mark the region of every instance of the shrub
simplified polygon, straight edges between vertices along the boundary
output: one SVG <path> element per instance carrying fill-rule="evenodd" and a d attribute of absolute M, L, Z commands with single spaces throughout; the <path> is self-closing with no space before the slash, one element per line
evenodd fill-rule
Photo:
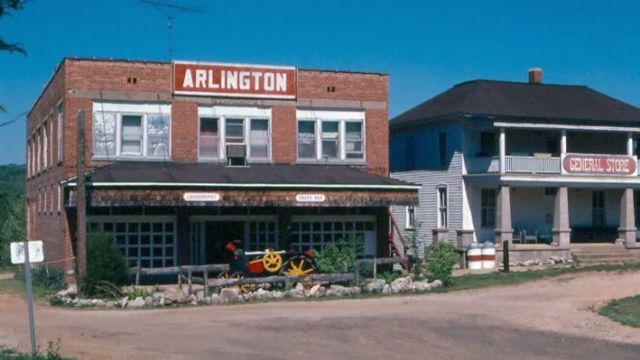
<path fill-rule="evenodd" d="M 451 276 L 454 267 L 458 261 L 458 255 L 455 246 L 449 242 L 443 241 L 437 243 L 429 248 L 426 266 L 427 268 L 427 276 L 431 282 L 432 281 L 437 279 L 441 280 L 445 284 L 450 284 Z"/>
<path fill-rule="evenodd" d="M 91 234 L 87 240 L 87 273 L 81 285 L 81 290 L 85 296 L 103 296 L 109 294 L 104 294 L 99 285 L 104 282 L 108 282 L 117 286 L 125 285 L 129 281 L 128 267 L 120 250 L 112 241 L 111 237 L 105 234 Z"/>
<path fill-rule="evenodd" d="M 62 270 L 55 268 L 50 268 L 46 266 L 38 266 L 32 268 L 32 285 L 46 290 L 54 291 L 63 290 L 66 286 L 64 278 L 64 273 Z M 15 279 L 25 282 L 25 273 L 24 266 L 20 266 L 15 273 Z"/>
<path fill-rule="evenodd" d="M 363 246 L 358 246 L 353 240 L 346 240 L 340 247 L 332 244 L 325 246 L 323 250 L 319 251 L 314 251 L 314 258 L 318 271 L 322 273 L 331 273 L 348 272 L 353 271 L 358 254 L 363 252 Z"/>

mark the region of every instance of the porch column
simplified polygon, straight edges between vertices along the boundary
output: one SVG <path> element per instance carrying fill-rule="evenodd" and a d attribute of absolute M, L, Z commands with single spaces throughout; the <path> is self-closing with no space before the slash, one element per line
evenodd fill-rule
<path fill-rule="evenodd" d="M 623 191 L 620 204 L 620 218 L 619 237 L 624 243 L 625 247 L 632 248 L 637 246 L 636 241 L 635 207 L 634 200 L 634 192 L 632 188 L 628 188 Z"/>
<path fill-rule="evenodd" d="M 505 165 L 506 149 L 505 129 L 500 127 L 499 139 L 499 161 L 500 173 L 505 175 L 506 171 Z"/>
<path fill-rule="evenodd" d="M 499 189 L 497 197 L 496 220 L 495 237 L 496 245 L 501 245 L 504 241 L 508 241 L 510 245 L 512 242 L 513 231 L 511 221 L 511 216 L 510 187 L 502 185 Z"/>
<path fill-rule="evenodd" d="M 633 137 L 632 133 L 628 133 L 627 136 L 627 155 L 629 156 L 633 156 Z"/>
<path fill-rule="evenodd" d="M 561 156 L 565 155 L 567 151 L 567 137 L 566 130 L 562 130 L 561 133 L 560 150 Z"/>
<path fill-rule="evenodd" d="M 552 228 L 553 236 L 553 243 L 562 248 L 569 248 L 570 244 L 570 234 L 571 230 L 569 224 L 568 194 L 568 190 L 567 187 L 559 187 L 555 196 L 554 217 L 553 230 Z"/>

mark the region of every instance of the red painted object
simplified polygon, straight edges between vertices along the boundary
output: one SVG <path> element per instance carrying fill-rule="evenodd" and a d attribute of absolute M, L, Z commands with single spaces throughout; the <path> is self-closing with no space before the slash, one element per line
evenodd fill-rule
<path fill-rule="evenodd" d="M 249 273 L 254 274 L 260 274 L 264 271 L 264 267 L 262 261 L 263 260 L 253 260 L 248 263 L 247 269 Z"/>

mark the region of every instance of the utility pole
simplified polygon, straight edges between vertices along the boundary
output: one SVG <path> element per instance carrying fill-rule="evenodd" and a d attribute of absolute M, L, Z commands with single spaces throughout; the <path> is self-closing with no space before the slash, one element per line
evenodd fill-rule
<path fill-rule="evenodd" d="M 167 18 L 168 36 L 168 46 L 169 60 L 172 61 L 173 59 L 173 21 L 175 17 L 175 13 L 179 12 L 202 13 L 203 11 L 198 8 L 181 5 L 165 2 L 156 1 L 152 0 L 139 0 L 143 3 L 151 6 L 158 10 L 161 14 Z"/>
<path fill-rule="evenodd" d="M 77 277 L 78 285 L 80 285 L 86 274 L 87 269 L 86 232 L 86 211 L 85 178 L 85 115 L 84 110 L 80 109 L 77 113 L 77 170 L 76 193 L 76 206 L 77 228 Z"/>

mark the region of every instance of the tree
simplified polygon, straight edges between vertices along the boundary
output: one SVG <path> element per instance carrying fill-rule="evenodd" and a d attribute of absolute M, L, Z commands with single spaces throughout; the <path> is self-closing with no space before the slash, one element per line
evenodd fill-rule
<path fill-rule="evenodd" d="M 11 13 L 22 9 L 24 4 L 27 0 L 0 0 L 0 20 L 4 17 L 11 14 Z M 17 53 L 21 54 L 25 56 L 27 55 L 26 51 L 19 42 L 14 43 L 8 42 L 0 35 L 0 51 L 6 51 L 10 53 Z M 0 112 L 5 112 L 6 110 L 4 106 L 0 103 Z"/>

